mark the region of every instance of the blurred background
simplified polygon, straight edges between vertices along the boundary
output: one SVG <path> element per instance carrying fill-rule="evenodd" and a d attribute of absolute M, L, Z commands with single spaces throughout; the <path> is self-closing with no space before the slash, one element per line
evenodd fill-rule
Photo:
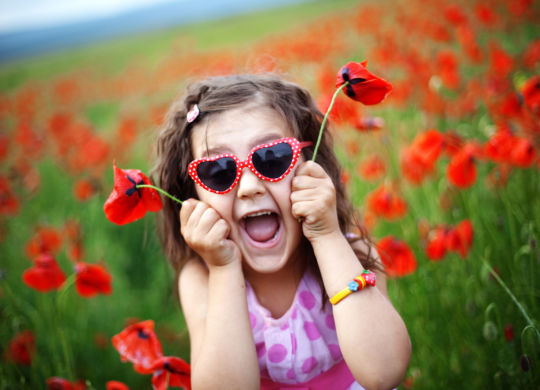
<path fill-rule="evenodd" d="M 334 91 L 338 69 L 347 62 L 368 60 L 367 69 L 393 83 L 393 92 L 378 106 L 362 106 L 340 95 L 329 120 L 348 191 L 385 263 L 391 300 L 406 322 L 413 344 L 413 357 L 402 389 L 463 388 L 540 389 L 540 283 L 539 219 L 540 51 L 540 5 L 530 0 L 408 1 L 215 0 L 206 2 L 157 0 L 61 1 L 0 1 L 0 352 L 0 389 L 47 389 L 47 379 L 60 376 L 79 388 L 104 389 L 108 380 L 118 380 L 135 389 L 151 387 L 151 376 L 137 373 L 131 364 L 122 362 L 110 338 L 137 321 L 152 320 L 165 355 L 189 359 L 189 341 L 174 284 L 174 273 L 164 258 L 154 225 L 154 213 L 123 227 L 107 221 L 102 208 L 113 187 L 112 164 L 149 173 L 153 163 L 153 144 L 166 110 L 189 82 L 213 75 L 250 72 L 275 72 L 308 88 L 324 113 Z"/>

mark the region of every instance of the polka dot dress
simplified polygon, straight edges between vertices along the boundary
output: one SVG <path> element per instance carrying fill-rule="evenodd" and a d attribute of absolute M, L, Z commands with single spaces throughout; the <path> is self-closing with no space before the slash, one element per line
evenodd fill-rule
<path fill-rule="evenodd" d="M 332 305 L 328 302 L 321 312 L 321 291 L 318 283 L 310 273 L 306 272 L 299 285 L 293 303 L 287 312 L 281 317 L 277 319 L 273 318 L 268 310 L 260 305 L 251 286 L 247 283 L 247 297 L 250 319 L 262 378 L 268 378 L 275 382 L 294 384 L 306 382 L 331 368 L 343 359 L 338 343 L 334 319 L 332 313 Z M 354 383 L 347 389 L 363 389 L 359 384 Z"/>

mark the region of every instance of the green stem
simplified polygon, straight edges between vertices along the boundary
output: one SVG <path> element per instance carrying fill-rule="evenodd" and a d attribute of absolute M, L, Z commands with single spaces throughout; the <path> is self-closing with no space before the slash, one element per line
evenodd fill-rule
<path fill-rule="evenodd" d="M 175 201 L 180 204 L 181 204 L 184 202 L 169 194 L 165 191 L 155 186 L 151 185 L 143 184 L 139 184 L 141 185 L 136 185 L 136 188 L 151 188 L 157 191 Z"/>
<path fill-rule="evenodd" d="M 500 276 L 495 272 L 491 266 L 487 261 L 488 260 L 483 259 L 483 261 L 488 268 L 491 274 L 506 292 L 514 302 L 525 319 L 529 326 L 536 330 L 537 334 L 539 334 L 537 329 L 535 325 L 531 319 L 528 315 L 524 308 L 514 295 L 506 285 Z M 540 342 L 540 336 L 538 336 L 539 340 Z"/>
<path fill-rule="evenodd" d="M 320 143 L 322 139 L 322 137 L 323 131 L 329 115 L 332 109 L 338 94 L 341 90 L 349 84 L 349 80 L 342 85 L 335 91 L 330 104 L 325 115 L 321 124 L 317 141 L 314 150 L 312 158 L 312 161 L 316 161 L 315 160 Z"/>

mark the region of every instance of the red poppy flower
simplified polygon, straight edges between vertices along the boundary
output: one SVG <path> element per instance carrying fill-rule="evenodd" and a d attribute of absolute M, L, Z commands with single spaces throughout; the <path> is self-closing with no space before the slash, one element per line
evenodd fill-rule
<path fill-rule="evenodd" d="M 111 381 L 106 382 L 106 390 L 129 390 L 129 387 L 125 384 L 123 382 L 111 380 Z"/>
<path fill-rule="evenodd" d="M 32 359 L 35 353 L 35 340 L 34 333 L 30 330 L 25 330 L 17 333 L 9 343 L 6 353 L 6 359 L 15 363 L 15 364 L 24 365 L 31 365 Z"/>
<path fill-rule="evenodd" d="M 467 188 L 473 185 L 476 179 L 477 174 L 475 160 L 480 154 L 478 146 L 472 143 L 468 143 L 453 157 L 447 167 L 447 176 L 449 181 L 458 188 Z"/>
<path fill-rule="evenodd" d="M 10 184 L 7 178 L 0 176 L 0 215 L 14 215 L 18 213 L 19 207 L 19 200 L 12 189 Z"/>
<path fill-rule="evenodd" d="M 490 43 L 490 69 L 492 73 L 498 77 L 504 78 L 511 72 L 514 65 L 512 57 L 503 50 L 497 42 L 494 41 Z"/>
<path fill-rule="evenodd" d="M 81 260 L 84 256 L 84 249 L 82 244 L 80 243 L 74 243 L 69 245 L 67 252 L 68 257 L 71 261 L 76 262 L 81 261 Z"/>
<path fill-rule="evenodd" d="M 536 116 L 540 116 L 540 76 L 536 75 L 527 80 L 524 85 L 522 89 L 523 100 L 526 105 Z"/>
<path fill-rule="evenodd" d="M 124 170 L 120 169 L 113 162 L 114 170 L 114 188 L 104 205 L 105 216 L 112 222 L 121 225 L 133 222 L 143 217 L 147 211 L 154 212 L 161 210 L 162 206 L 162 202 L 157 191 L 150 188 L 135 188 L 140 184 L 151 184 L 150 180 L 139 170 L 130 169 Z"/>
<path fill-rule="evenodd" d="M 493 135 L 492 135 L 484 145 L 484 152 L 487 157 L 493 161 L 501 163 L 504 162 L 509 162 L 510 157 L 514 142 L 514 136 L 508 128 L 502 127 Z"/>
<path fill-rule="evenodd" d="M 399 162 L 401 171 L 403 175 L 407 181 L 413 184 L 421 184 L 427 174 L 426 169 L 424 165 L 413 148 L 409 146 L 402 149 L 400 155 Z"/>
<path fill-rule="evenodd" d="M 53 253 L 59 250 L 62 243 L 62 239 L 60 234 L 55 228 L 49 227 L 42 227 L 37 230 L 35 235 L 27 242 L 26 247 L 26 253 L 29 258 L 33 258 L 43 253 Z"/>
<path fill-rule="evenodd" d="M 367 61 L 360 63 L 350 62 L 341 68 L 337 78 L 336 87 L 339 87 L 348 81 L 350 83 L 345 87 L 345 92 L 347 96 L 366 105 L 372 105 L 380 103 L 388 94 L 392 89 L 392 85 L 385 80 L 374 75 L 366 69 Z"/>
<path fill-rule="evenodd" d="M 513 147 L 511 152 L 510 159 L 512 165 L 522 168 L 528 168 L 532 166 L 536 160 L 537 156 L 537 153 L 532 143 L 529 139 L 518 137 L 514 137 Z"/>
<path fill-rule="evenodd" d="M 497 21 L 497 16 L 493 10 L 493 9 L 489 7 L 490 6 L 484 4 L 478 3 L 475 7 L 475 14 L 478 21 L 487 26 L 494 25 Z"/>
<path fill-rule="evenodd" d="M 30 268 L 24 271 L 22 277 L 25 284 L 41 292 L 46 292 L 52 290 L 59 289 L 67 278 L 55 259 L 50 254 L 42 253 L 34 259 L 34 265 Z"/>
<path fill-rule="evenodd" d="M 410 146 L 402 150 L 400 157 L 400 167 L 406 179 L 413 184 L 420 184 L 426 175 L 433 171 L 435 165 L 442 152 L 444 144 L 444 137 L 437 129 L 431 129 L 426 132 L 418 134 L 412 142 Z"/>
<path fill-rule="evenodd" d="M 411 145 L 415 152 L 416 156 L 429 172 L 431 170 L 434 164 L 435 164 L 441 153 L 444 142 L 444 137 L 437 129 L 431 129 L 426 132 L 418 134 L 413 141 Z"/>
<path fill-rule="evenodd" d="M 122 361 L 129 361 L 133 363 L 135 371 L 142 374 L 148 374 L 153 372 L 152 366 L 156 360 L 163 356 L 162 346 L 154 331 L 154 322 L 151 320 L 148 320 L 130 325 L 118 334 L 112 337 L 112 344 L 120 354 Z"/>
<path fill-rule="evenodd" d="M 523 54 L 523 61 L 528 68 L 534 68 L 539 61 L 540 63 L 540 39 L 535 39 L 537 40 L 532 41 L 527 48 Z"/>
<path fill-rule="evenodd" d="M 331 111 L 329 115 L 330 120 L 339 125 L 354 125 L 359 120 L 361 116 L 358 109 L 358 105 L 353 101 L 339 95 L 335 100 Z M 328 109 L 332 100 L 332 93 L 321 95 L 318 104 L 322 112 L 326 112 Z"/>
<path fill-rule="evenodd" d="M 81 179 L 77 181 L 76 181 L 73 186 L 73 193 L 75 197 L 77 200 L 82 202 L 88 200 L 94 193 L 94 187 L 92 183 L 88 180 L 86 179 Z"/>
<path fill-rule="evenodd" d="M 447 232 L 446 228 L 442 227 L 438 227 L 430 233 L 428 241 L 425 249 L 426 255 L 429 259 L 433 261 L 437 261 L 443 259 L 446 254 L 447 248 Z"/>
<path fill-rule="evenodd" d="M 437 62 L 438 74 L 440 75 L 442 82 L 444 86 L 450 89 L 454 89 L 459 86 L 460 78 L 458 72 L 458 62 L 453 52 L 444 50 L 437 53 Z"/>
<path fill-rule="evenodd" d="M 6 159 L 10 150 L 10 138 L 6 135 L 1 134 L 3 135 L 0 135 L 0 161 L 2 161 Z"/>
<path fill-rule="evenodd" d="M 386 236 L 377 243 L 378 252 L 385 267 L 385 271 L 391 276 L 404 276 L 413 273 L 417 267 L 417 263 L 414 255 L 412 251 L 406 243 L 391 236 Z"/>
<path fill-rule="evenodd" d="M 474 233 L 472 224 L 470 220 L 467 219 L 462 221 L 449 231 L 448 236 L 447 242 L 447 246 L 448 250 L 456 251 L 459 252 L 462 258 L 466 257 L 472 245 L 473 241 Z"/>
<path fill-rule="evenodd" d="M 443 133 L 443 151 L 446 155 L 451 156 L 457 154 L 462 147 L 464 143 L 463 138 L 451 130 Z"/>
<path fill-rule="evenodd" d="M 46 380 L 48 390 L 74 390 L 73 384 L 71 382 L 64 378 L 58 377 L 51 377 Z"/>
<path fill-rule="evenodd" d="M 379 117 L 358 117 L 356 121 L 355 121 L 353 125 L 356 130 L 363 131 L 368 131 L 379 130 L 384 127 L 384 119 Z"/>
<path fill-rule="evenodd" d="M 376 215 L 390 220 L 399 218 L 405 215 L 407 208 L 406 202 L 398 195 L 396 191 L 382 184 L 367 196 L 366 201 L 368 209 Z"/>
<path fill-rule="evenodd" d="M 92 297 L 100 293 L 107 295 L 111 294 L 112 290 L 111 284 L 112 278 L 110 274 L 104 269 L 104 267 L 98 264 L 89 264 L 82 262 L 78 262 L 75 266 L 76 279 L 75 283 L 77 292 L 82 296 L 86 298 Z"/>
<path fill-rule="evenodd" d="M 161 357 L 160 359 L 156 360 L 152 366 L 153 374 L 152 380 L 153 390 L 165 390 L 169 387 L 179 387 L 187 390 L 191 390 L 190 369 L 190 365 L 180 358 L 174 357 Z"/>
<path fill-rule="evenodd" d="M 511 342 L 514 338 L 514 329 L 512 324 L 506 324 L 504 328 L 504 333 L 506 341 Z"/>
<path fill-rule="evenodd" d="M 357 171 L 360 176 L 365 180 L 376 180 L 380 178 L 385 175 L 386 169 L 385 164 L 381 157 L 377 155 L 372 155 L 358 165 Z"/>
<path fill-rule="evenodd" d="M 468 23 L 467 22 L 467 18 L 463 10 L 460 6 L 456 5 L 448 5 L 444 8 L 443 13 L 444 17 L 447 21 L 456 26 Z"/>
<path fill-rule="evenodd" d="M 86 389 L 86 384 L 82 381 L 78 381 L 73 383 L 64 378 L 58 377 L 51 377 L 46 380 L 48 390 L 82 390 Z"/>

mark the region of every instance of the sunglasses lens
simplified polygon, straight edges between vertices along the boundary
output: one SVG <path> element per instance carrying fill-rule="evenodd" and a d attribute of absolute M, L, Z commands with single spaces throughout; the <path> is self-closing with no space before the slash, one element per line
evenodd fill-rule
<path fill-rule="evenodd" d="M 236 161 L 229 157 L 225 157 L 212 161 L 201 162 L 197 167 L 197 174 L 201 182 L 208 187 L 216 191 L 225 191 L 232 185 L 236 177 L 237 171 Z"/>
<path fill-rule="evenodd" d="M 287 143 L 280 143 L 273 146 L 259 149 L 252 154 L 252 164 L 259 173 L 268 178 L 274 179 L 280 177 L 288 170 L 293 158 L 293 151 L 291 146 Z"/>

